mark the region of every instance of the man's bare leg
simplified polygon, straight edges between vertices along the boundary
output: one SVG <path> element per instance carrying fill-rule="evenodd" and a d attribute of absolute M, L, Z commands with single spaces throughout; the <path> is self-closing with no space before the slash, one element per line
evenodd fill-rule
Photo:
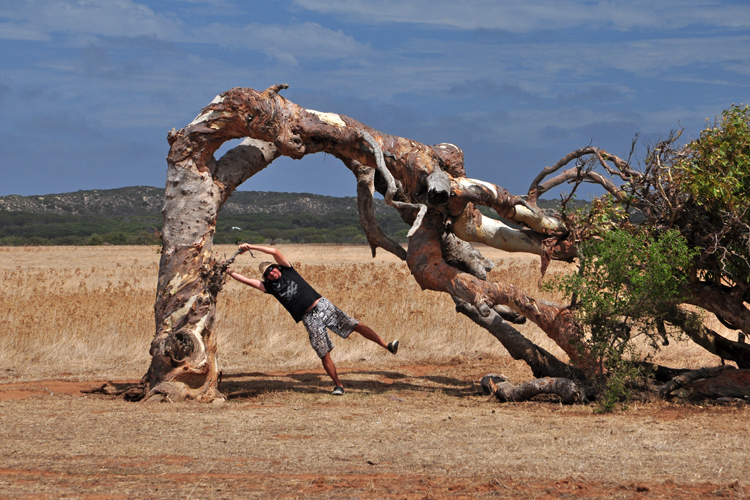
<path fill-rule="evenodd" d="M 336 386 L 342 387 L 341 381 L 338 377 L 336 369 L 334 364 L 330 356 L 330 352 L 329 351 L 321 360 L 324 368 L 326 372 L 329 376 L 334 382 Z"/>
<path fill-rule="evenodd" d="M 366 325 L 359 323 L 354 329 L 354 331 L 359 333 L 365 338 L 377 344 L 386 349 L 388 349 L 388 345 L 382 340 L 376 332 Z"/>

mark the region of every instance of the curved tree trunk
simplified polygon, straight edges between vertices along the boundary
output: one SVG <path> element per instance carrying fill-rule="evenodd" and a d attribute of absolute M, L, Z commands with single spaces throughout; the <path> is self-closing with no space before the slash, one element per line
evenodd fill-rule
<path fill-rule="evenodd" d="M 378 246 L 406 260 L 414 277 L 422 287 L 445 292 L 475 308 L 483 318 L 492 315 L 494 306 L 505 305 L 541 326 L 570 357 L 576 374 L 586 373 L 573 315 L 564 308 L 539 302 L 518 289 L 484 281 L 483 259 L 464 250 L 459 268 L 445 261 L 444 253 L 454 225 L 458 237 L 482 234 L 487 224 L 477 214 L 475 203 L 493 208 L 502 218 L 524 224 L 531 229 L 488 241 L 497 248 L 519 249 L 554 258 L 571 258 L 573 246 L 566 242 L 562 222 L 493 184 L 465 178 L 461 149 L 447 143 L 430 147 L 409 139 L 383 134 L 346 116 L 301 108 L 277 94 L 285 85 L 274 86 L 262 92 L 238 87 L 216 97 L 187 128 L 169 133 L 170 152 L 164 215 L 163 245 L 155 310 L 156 334 L 151 347 L 152 363 L 143 380 L 149 397 L 160 394 L 174 400 L 186 399 L 211 400 L 223 397 L 217 390 L 216 341 L 213 328 L 216 299 L 224 280 L 221 267 L 212 254 L 212 241 L 219 209 L 236 187 L 282 154 L 295 159 L 323 151 L 340 159 L 357 176 L 360 217 L 373 253 Z M 412 225 L 407 251 L 380 231 L 371 208 L 371 196 L 376 189 Z M 228 139 L 251 138 L 216 162 L 212 154 Z M 531 349 L 525 355 L 543 371 L 547 369 L 533 360 L 542 351 Z"/>
<path fill-rule="evenodd" d="M 213 235 L 219 210 L 229 196 L 239 184 L 265 167 L 278 156 L 273 145 L 248 139 L 217 162 L 201 162 L 203 150 L 196 148 L 193 154 L 176 161 L 169 158 L 165 203 L 163 210 L 162 255 L 160 261 L 157 296 L 154 308 L 156 325 L 156 334 L 150 347 L 151 364 L 144 378 L 147 399 L 159 394 L 172 400 L 193 399 L 207 401 L 224 398 L 218 391 L 218 368 L 216 364 L 216 337 L 213 329 L 217 294 L 221 288 L 223 276 L 218 272 L 212 250 Z"/>
<path fill-rule="evenodd" d="M 454 298 L 457 311 L 465 315 L 477 324 L 485 329 L 502 343 L 513 359 L 525 361 L 531 369 L 535 378 L 550 377 L 583 380 L 587 379 L 585 374 L 572 366 L 559 360 L 549 352 L 533 343 L 525 337 L 493 310 L 488 316 L 482 316 L 474 307 L 459 299 Z"/>

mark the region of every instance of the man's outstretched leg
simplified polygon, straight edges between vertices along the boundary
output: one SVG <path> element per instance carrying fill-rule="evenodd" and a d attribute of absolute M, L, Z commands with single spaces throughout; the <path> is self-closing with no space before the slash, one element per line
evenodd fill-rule
<path fill-rule="evenodd" d="M 358 323 L 353 330 L 359 333 L 365 338 L 379 345 L 394 354 L 398 351 L 399 340 L 396 340 L 388 344 L 387 344 L 382 340 L 376 332 L 366 325 L 362 323 Z"/>

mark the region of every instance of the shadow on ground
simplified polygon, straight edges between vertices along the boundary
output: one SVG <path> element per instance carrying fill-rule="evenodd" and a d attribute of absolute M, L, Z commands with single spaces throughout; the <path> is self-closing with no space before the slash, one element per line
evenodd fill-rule
<path fill-rule="evenodd" d="M 365 392 L 375 394 L 385 394 L 390 392 L 413 391 L 442 392 L 453 397 L 463 397 L 475 395 L 481 390 L 475 381 L 455 377 L 436 374 L 425 374 L 411 373 L 408 369 L 403 371 L 381 370 L 340 370 L 339 374 L 348 392 Z M 230 399 L 239 399 L 252 398 L 262 394 L 274 392 L 292 392 L 309 394 L 320 393 L 328 393 L 334 388 L 331 379 L 323 372 L 307 372 L 275 373 L 252 372 L 242 373 L 223 373 L 219 389 Z"/>

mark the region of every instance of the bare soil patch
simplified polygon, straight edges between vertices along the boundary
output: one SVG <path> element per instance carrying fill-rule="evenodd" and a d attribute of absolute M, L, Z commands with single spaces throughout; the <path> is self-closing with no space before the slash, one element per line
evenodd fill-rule
<path fill-rule="evenodd" d="M 82 392 L 103 384 L 101 380 L 20 381 L 0 384 L 0 499 L 78 498 L 82 499 L 385 498 L 404 499 L 481 498 L 535 499 L 666 499 L 749 498 L 750 411 L 746 405 L 695 405 L 639 402 L 625 412 L 599 416 L 586 406 L 564 406 L 550 400 L 501 405 L 479 392 L 478 379 L 486 373 L 499 370 L 513 378 L 523 375 L 523 369 L 507 358 L 479 359 L 457 358 L 447 363 L 380 367 L 366 364 L 340 367 L 348 392 L 342 397 L 329 396 L 331 385 L 322 370 L 225 372 L 221 387 L 230 400 L 220 405 L 146 403 L 127 403 L 116 397 Z M 121 388 L 134 381 L 121 379 L 114 384 Z"/>

